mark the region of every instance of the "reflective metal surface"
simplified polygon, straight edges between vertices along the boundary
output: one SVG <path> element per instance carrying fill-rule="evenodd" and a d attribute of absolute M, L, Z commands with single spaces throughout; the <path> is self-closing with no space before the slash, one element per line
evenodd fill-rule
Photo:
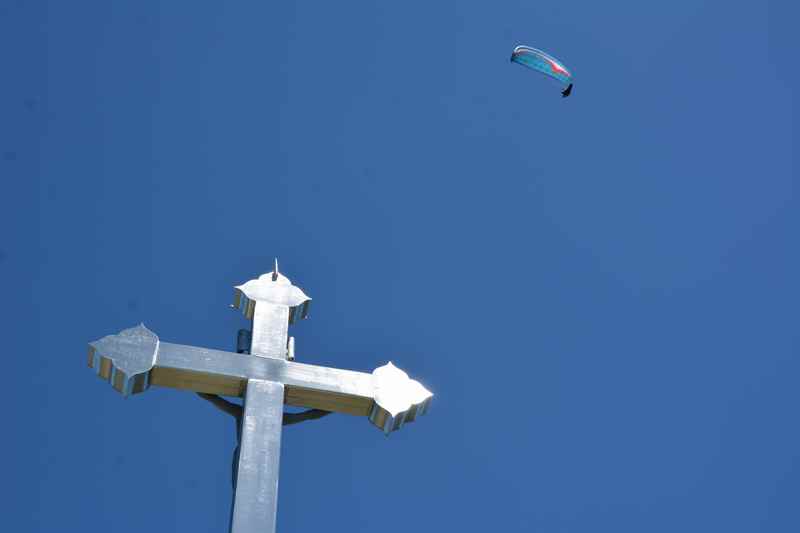
<path fill-rule="evenodd" d="M 234 503 L 232 533 L 271 533 L 275 532 L 278 488 L 278 481 L 284 392 L 282 384 L 267 381 L 251 379 L 248 383 L 245 397 L 244 418 L 242 425 L 241 446 Z"/>
<path fill-rule="evenodd" d="M 118 334 L 105 337 L 89 345 L 88 365 L 96 370 L 97 375 L 108 381 L 118 391 L 126 397 L 130 394 L 142 392 L 149 387 L 150 370 L 154 367 L 159 345 L 158 337 L 142 324 L 135 327 L 124 330 Z M 116 357 L 109 357 L 103 354 L 116 354 Z"/>
<path fill-rule="evenodd" d="M 240 329 L 236 345 L 237 353 L 163 342 L 142 324 L 90 343 L 88 365 L 124 396 L 143 392 L 153 385 L 245 398 L 241 448 L 232 523 L 233 533 L 274 532 L 283 404 L 365 416 L 386 434 L 398 429 L 427 411 L 433 394 L 390 362 L 370 374 L 293 362 L 295 347 L 293 338 L 288 337 L 288 325 L 308 316 L 310 298 L 277 271 L 277 260 L 274 271 L 236 287 L 234 304 L 252 323 L 252 332 Z"/>
<path fill-rule="evenodd" d="M 285 385 L 285 403 L 292 405 L 370 417 L 371 421 L 386 433 L 398 429 L 404 424 L 427 411 L 432 394 L 402 371 L 390 363 L 376 370 L 371 374 L 229 352 L 163 342 L 145 326 L 140 325 L 115 335 L 108 336 L 90 344 L 91 364 L 102 378 L 109 380 L 112 375 L 125 376 L 125 383 L 140 381 L 147 384 L 232 396 L 244 396 L 248 378 L 278 382 Z M 117 388 L 121 392 L 140 392 L 146 388 Z"/>
<path fill-rule="evenodd" d="M 369 420 L 387 434 L 400 428 L 404 423 L 413 421 L 416 417 L 426 413 L 433 395 L 418 382 L 409 378 L 408 374 L 389 363 L 373 371 L 374 402 L 369 415 Z"/>
<path fill-rule="evenodd" d="M 250 353 L 262 357 L 288 358 L 288 326 L 299 319 L 307 317 L 310 298 L 300 289 L 292 284 L 290 280 L 278 272 L 276 263 L 275 270 L 271 273 L 263 274 L 256 279 L 235 287 L 234 306 L 240 309 L 245 316 L 252 320 L 252 337 Z"/>

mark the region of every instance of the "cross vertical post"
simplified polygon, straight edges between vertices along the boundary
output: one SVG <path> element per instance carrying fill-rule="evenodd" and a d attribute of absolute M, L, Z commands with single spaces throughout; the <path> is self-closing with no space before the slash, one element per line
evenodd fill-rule
<path fill-rule="evenodd" d="M 279 464 L 284 396 L 284 384 L 262 379 L 249 379 L 246 385 L 241 433 L 241 447 L 237 470 L 231 533 L 275 532 L 276 523 Z M 306 318 L 310 299 L 279 272 L 276 258 L 274 271 L 235 288 L 234 303 L 252 323 L 249 352 L 253 356 L 284 360 L 289 358 L 288 325 L 298 316 Z"/>
<path fill-rule="evenodd" d="M 284 396 L 284 388 L 282 384 L 266 380 L 250 379 L 247 384 L 239 461 L 231 533 L 246 533 L 259 531 L 274 532 L 276 527 L 279 464 Z"/>

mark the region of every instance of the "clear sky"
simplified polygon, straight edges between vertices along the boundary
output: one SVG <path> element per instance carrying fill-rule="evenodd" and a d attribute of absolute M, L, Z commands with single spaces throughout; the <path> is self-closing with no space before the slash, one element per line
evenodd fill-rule
<path fill-rule="evenodd" d="M 406 532 L 410 531 L 607 532 L 800 532 L 799 347 L 800 260 L 797 162 L 798 8 L 790 2 L 741 1 L 417 1 L 398 2 L 0 1 L 0 280 L 4 351 L 3 530 L 17 532 L 226 531 L 230 499 L 230 461 L 235 438 L 233 421 L 190 393 L 158 388 L 126 401 L 85 367 L 87 342 L 143 322 L 165 341 L 231 350 L 243 318 L 228 308 L 234 286 L 268 270 L 277 255 L 284 273 L 314 299 L 311 319 L 294 328 L 298 361 L 368 371 L 391 360 L 436 393 L 430 414 L 387 438 L 364 419 L 338 415 L 284 430 L 280 482 L 278 531 Z M 562 99 L 557 84 L 508 61 L 515 44 L 543 48 L 563 61 L 577 77 L 571 98 Z"/>

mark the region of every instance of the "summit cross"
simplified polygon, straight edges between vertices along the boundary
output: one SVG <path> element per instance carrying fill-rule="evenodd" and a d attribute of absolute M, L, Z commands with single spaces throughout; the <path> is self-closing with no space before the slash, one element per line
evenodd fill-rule
<path fill-rule="evenodd" d="M 238 308 L 251 323 L 251 330 L 239 330 L 237 353 L 163 342 L 143 324 L 103 338 L 89 344 L 88 366 L 125 396 L 143 392 L 153 385 L 244 398 L 241 446 L 233 508 L 232 533 L 275 533 L 279 462 L 283 409 L 284 404 L 368 417 L 371 422 L 387 434 L 425 413 L 433 395 L 420 384 L 390 362 L 369 374 L 294 362 L 294 338 L 288 336 L 288 326 L 298 320 L 307 318 L 311 299 L 279 272 L 276 259 L 274 270 L 235 288 L 233 307 Z"/>

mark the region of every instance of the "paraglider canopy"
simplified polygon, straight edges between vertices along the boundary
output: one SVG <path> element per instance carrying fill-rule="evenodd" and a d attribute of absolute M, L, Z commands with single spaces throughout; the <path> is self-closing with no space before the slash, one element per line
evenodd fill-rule
<path fill-rule="evenodd" d="M 543 51 L 523 45 L 516 46 L 511 56 L 511 61 L 527 67 L 559 81 L 566 86 L 562 93 L 564 97 L 568 96 L 571 92 L 573 81 L 573 77 L 570 71 L 565 67 L 563 63 Z"/>

